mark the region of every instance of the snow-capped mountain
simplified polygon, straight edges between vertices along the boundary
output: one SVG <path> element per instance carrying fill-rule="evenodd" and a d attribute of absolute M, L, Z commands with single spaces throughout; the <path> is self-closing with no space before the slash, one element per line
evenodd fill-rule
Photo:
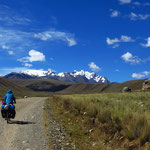
<path fill-rule="evenodd" d="M 53 75 L 51 76 L 55 75 L 55 72 L 49 69 L 48 71 L 45 71 L 41 69 L 39 70 L 27 70 L 19 72 L 20 74 L 24 74 L 29 75 L 35 77 L 43 77 Z"/>
<path fill-rule="evenodd" d="M 29 78 L 27 79 L 32 78 L 46 78 L 58 80 L 63 81 L 69 82 L 73 82 L 80 83 L 78 82 L 91 83 L 109 83 L 109 80 L 105 77 L 98 75 L 95 73 L 94 72 L 90 73 L 91 72 L 80 70 L 82 71 L 76 71 L 76 70 L 70 73 L 68 72 L 57 73 L 49 69 L 48 71 L 40 70 L 28 70 L 22 71 L 18 73 L 11 73 L 3 77 L 8 78 Z"/>

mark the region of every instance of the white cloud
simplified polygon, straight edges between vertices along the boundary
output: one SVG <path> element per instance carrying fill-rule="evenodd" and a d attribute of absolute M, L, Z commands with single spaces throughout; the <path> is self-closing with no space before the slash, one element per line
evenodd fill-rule
<path fill-rule="evenodd" d="M 3 25 L 11 26 L 16 25 L 27 25 L 31 23 L 32 21 L 28 18 L 25 17 L 21 15 L 22 14 L 15 11 L 13 11 L 15 10 L 9 7 L 4 5 L 0 5 L 0 11 L 1 9 L 0 14 L 0 24 Z"/>
<path fill-rule="evenodd" d="M 136 1 L 132 3 L 133 5 L 140 6 L 150 6 L 150 3 L 148 2 L 144 3 Z"/>
<path fill-rule="evenodd" d="M 35 38 L 38 38 L 45 41 L 49 40 L 52 41 L 59 40 L 64 41 L 68 43 L 68 47 L 69 45 L 70 47 L 76 45 L 77 45 L 77 41 L 75 40 L 73 35 L 69 33 L 59 31 L 51 30 L 49 31 L 47 31 L 35 34 L 34 35 Z"/>
<path fill-rule="evenodd" d="M 112 18 L 117 17 L 118 17 L 120 13 L 120 12 L 116 10 L 112 10 L 111 8 L 110 12 L 111 10 L 111 14 L 110 17 L 114 17 Z"/>
<path fill-rule="evenodd" d="M 144 61 L 142 60 L 137 56 L 133 56 L 130 52 L 128 52 L 124 54 L 120 57 L 127 63 L 134 64 L 139 64 Z"/>
<path fill-rule="evenodd" d="M 41 61 L 45 61 L 45 55 L 42 53 L 38 51 L 34 50 L 30 50 L 29 52 L 29 56 L 21 58 L 22 59 L 18 59 L 18 61 L 26 63 L 28 62 Z"/>
<path fill-rule="evenodd" d="M 134 73 L 132 74 L 132 78 L 141 79 L 141 78 L 148 77 L 150 75 L 150 71 L 143 71 L 145 72 L 138 73 Z"/>
<path fill-rule="evenodd" d="M 32 67 L 32 64 L 26 63 L 22 64 L 26 67 Z"/>
<path fill-rule="evenodd" d="M 138 14 L 131 12 L 131 14 L 129 16 L 130 19 L 134 21 L 139 20 L 145 20 L 150 18 L 150 14 Z"/>
<path fill-rule="evenodd" d="M 68 44 L 70 47 L 78 44 L 77 43 L 75 40 L 76 39 L 71 38 L 66 38 L 67 42 L 68 40 Z"/>
<path fill-rule="evenodd" d="M 106 39 L 106 43 L 109 45 L 113 45 L 113 48 L 119 47 L 119 43 L 124 42 L 134 42 L 134 41 L 131 37 L 124 35 L 123 35 L 119 38 L 121 39 L 117 38 L 112 39 L 108 38 Z"/>
<path fill-rule="evenodd" d="M 92 61 L 89 65 L 88 63 L 89 68 L 93 71 L 97 72 L 101 70 L 102 69 L 93 62 Z"/>
<path fill-rule="evenodd" d="M 12 51 L 8 51 L 9 56 L 10 55 L 14 55 L 14 52 Z"/>
<path fill-rule="evenodd" d="M 127 4 L 131 3 L 131 0 L 119 0 L 120 4 Z"/>
<path fill-rule="evenodd" d="M 48 33 L 44 32 L 46 33 L 42 33 L 34 34 L 35 39 L 36 38 L 40 38 L 40 39 L 45 41 L 52 38 L 51 34 L 49 33 Z"/>
<path fill-rule="evenodd" d="M 69 33 L 62 32 L 56 31 L 51 31 L 50 33 L 44 32 L 36 34 L 33 32 L 24 32 L 19 30 L 11 29 L 7 29 L 0 27 L 0 46 L 2 49 L 9 50 L 7 49 L 13 50 L 15 54 L 18 54 L 15 56 L 22 56 L 23 52 L 27 52 L 25 50 L 30 48 L 32 47 L 36 49 L 41 49 L 41 48 L 44 44 L 43 40 L 44 41 L 48 40 L 51 42 L 64 41 L 62 42 L 67 43 L 68 46 L 73 46 L 77 44 L 77 41 L 75 40 L 73 35 Z M 35 38 L 39 38 L 42 40 L 37 42 Z"/>
<path fill-rule="evenodd" d="M 8 49 L 10 49 L 10 47 L 4 44 L 2 45 L 2 49 L 7 50 L 7 51 L 9 55 L 14 55 L 14 51 Z M 10 51 L 8 51 L 8 50 L 9 50 Z"/>
<path fill-rule="evenodd" d="M 118 69 L 116 69 L 115 72 L 120 72 L 120 70 Z"/>
<path fill-rule="evenodd" d="M 121 40 L 119 41 L 124 42 L 133 42 L 134 41 L 131 37 L 123 35 L 121 36 Z"/>
<path fill-rule="evenodd" d="M 6 49 L 7 51 L 9 48 L 9 46 L 8 46 L 4 44 L 3 46 L 2 44 L 2 49 Z"/>
<path fill-rule="evenodd" d="M 116 48 L 120 46 L 119 44 L 115 44 L 111 47 L 114 48 Z"/>
<path fill-rule="evenodd" d="M 142 46 L 148 48 L 146 47 L 150 47 L 150 37 L 149 37 L 146 39 L 147 43 L 145 44 L 141 44 Z"/>
<path fill-rule="evenodd" d="M 142 4 L 140 2 L 136 1 L 137 2 L 133 2 L 133 5 L 140 6 Z"/>
<path fill-rule="evenodd" d="M 22 55 L 23 51 L 24 53 L 26 48 L 27 49 L 31 47 L 37 47 L 38 44 L 35 45 L 34 38 L 32 37 L 33 33 L 20 31 L 18 30 L 7 29 L 0 27 L 0 35 L 2 35 L 2 38 L 0 38 L 0 44 L 2 49 L 7 50 L 12 50 L 18 55 Z"/>
<path fill-rule="evenodd" d="M 112 45 L 116 43 L 119 43 L 121 41 L 117 38 L 112 39 L 108 38 L 107 38 L 106 41 L 108 45 Z"/>

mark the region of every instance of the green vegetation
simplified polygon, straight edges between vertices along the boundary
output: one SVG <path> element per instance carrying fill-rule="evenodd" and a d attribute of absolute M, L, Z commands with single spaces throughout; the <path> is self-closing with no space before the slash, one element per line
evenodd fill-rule
<path fill-rule="evenodd" d="M 71 135 L 71 137 L 75 142 L 77 146 L 77 149 L 102 149 L 111 147 L 111 149 L 133 149 L 138 150 L 136 149 L 150 150 L 150 93 L 146 92 L 142 92 L 138 93 L 117 93 L 99 94 L 73 95 L 53 96 L 53 101 L 48 102 L 55 106 L 54 112 L 55 111 L 57 116 L 62 120 L 67 132 Z"/>

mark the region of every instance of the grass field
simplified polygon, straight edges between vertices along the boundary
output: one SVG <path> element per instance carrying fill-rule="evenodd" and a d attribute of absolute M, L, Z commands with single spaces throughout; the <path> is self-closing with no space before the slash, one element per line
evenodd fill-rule
<path fill-rule="evenodd" d="M 133 149 L 138 150 L 136 149 L 149 150 L 150 148 L 150 92 L 140 92 L 138 93 L 118 93 L 96 94 L 86 94 L 55 96 L 53 96 L 53 102 L 47 101 L 48 102 L 55 106 L 55 112 L 59 119 L 61 119 L 68 133 L 76 144 L 78 149 L 118 149 L 116 148 L 123 149 Z"/>

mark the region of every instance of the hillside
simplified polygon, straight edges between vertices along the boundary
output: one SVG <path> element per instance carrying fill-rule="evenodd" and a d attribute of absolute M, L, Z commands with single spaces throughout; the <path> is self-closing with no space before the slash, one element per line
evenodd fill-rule
<path fill-rule="evenodd" d="M 23 93 L 26 93 L 25 91 L 26 91 L 35 95 L 47 96 L 53 93 L 62 94 L 78 94 L 94 93 L 113 92 L 121 92 L 123 88 L 127 86 L 128 87 L 132 89 L 132 91 L 139 91 L 142 89 L 142 85 L 144 81 L 144 79 L 140 80 L 133 80 L 122 83 L 80 83 L 71 83 L 50 79 L 2 79 L 4 80 L 0 79 L 5 83 L 7 83 L 7 84 L 4 89 L 7 87 L 7 89 L 11 88 L 11 86 L 15 88 L 13 89 L 19 89 L 15 91 L 19 94 L 22 93 L 20 90 L 23 90 Z M 1 82 L 1 86 L 3 85 Z M 25 94 L 21 94 L 23 95 Z"/>
<path fill-rule="evenodd" d="M 49 92 L 55 92 L 63 90 L 67 88 L 72 84 L 69 83 L 60 81 L 51 79 L 7 79 L 10 81 L 19 85 L 23 87 L 25 87 L 34 91 Z"/>
<path fill-rule="evenodd" d="M 142 89 L 142 85 L 145 79 L 141 79 L 143 80 L 133 80 L 121 83 L 116 83 L 100 84 L 96 84 L 80 83 L 74 84 L 67 88 L 62 91 L 58 92 L 62 94 L 79 93 L 93 93 L 110 92 L 121 92 L 124 87 L 128 87 L 132 89 L 132 91 L 138 91 Z"/>
<path fill-rule="evenodd" d="M 36 94 L 36 93 L 32 91 L 27 88 L 20 86 L 17 84 L 1 77 L 0 78 L 0 98 L 3 98 L 7 91 L 11 89 L 14 93 L 16 97 L 22 97 L 26 95 L 28 95 L 32 96 Z"/>

